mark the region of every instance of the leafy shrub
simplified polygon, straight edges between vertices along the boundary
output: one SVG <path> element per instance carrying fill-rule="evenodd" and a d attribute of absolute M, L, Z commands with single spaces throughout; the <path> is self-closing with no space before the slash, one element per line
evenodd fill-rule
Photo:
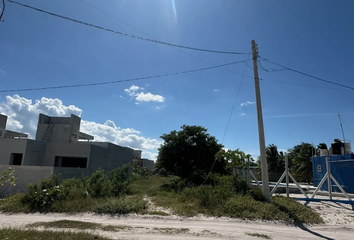
<path fill-rule="evenodd" d="M 133 166 L 133 177 L 136 179 L 146 179 L 150 177 L 153 173 L 149 168 L 141 166 L 137 163 L 134 163 Z"/>
<path fill-rule="evenodd" d="M 60 175 L 54 175 L 49 178 L 41 180 L 39 185 L 37 184 L 28 184 L 28 191 L 22 200 L 24 204 L 28 204 L 31 210 L 45 211 L 49 211 L 53 203 L 53 202 L 64 199 L 64 195 L 59 188 L 59 181 Z"/>
<path fill-rule="evenodd" d="M 266 200 L 265 196 L 264 195 L 262 190 L 258 187 L 251 187 L 250 191 L 249 192 L 252 198 L 257 201 L 265 202 Z"/>
<path fill-rule="evenodd" d="M 100 202 L 98 207 L 96 208 L 95 212 L 101 214 L 119 214 L 138 213 L 142 212 L 147 209 L 148 203 L 148 202 L 144 200 L 140 197 L 136 197 L 126 198 L 123 197 L 119 198 L 111 198 L 105 199 Z"/>
<path fill-rule="evenodd" d="M 130 165 L 127 164 L 123 166 L 124 167 L 113 169 L 113 170 L 109 172 L 109 180 L 111 181 L 112 187 L 112 195 L 115 196 L 121 196 L 129 192 L 129 175 Z"/>
<path fill-rule="evenodd" d="M 28 192 L 23 199 L 23 203 L 28 204 L 29 204 L 31 210 L 37 210 L 43 212 L 49 211 L 52 205 L 55 201 L 62 200 L 64 197 L 59 188 L 59 186 L 56 186 L 52 188 L 46 189 L 42 189 L 35 184 L 30 184 L 28 187 Z"/>
<path fill-rule="evenodd" d="M 109 197 L 113 195 L 113 185 L 112 183 L 102 169 L 98 169 L 93 175 L 88 178 L 87 178 L 86 182 L 87 190 L 90 195 L 95 198 Z"/>
<path fill-rule="evenodd" d="M 50 177 L 46 179 L 42 179 L 39 186 L 41 190 L 54 188 L 55 187 L 59 186 L 59 184 L 60 174 L 55 174 Z M 36 185 L 35 183 L 34 185 Z"/>
<path fill-rule="evenodd" d="M 279 210 L 284 212 L 288 214 L 289 218 L 293 219 L 294 222 L 315 223 L 323 223 L 323 220 L 319 214 L 311 210 L 310 208 L 299 203 L 295 200 L 291 198 L 281 197 L 283 196 L 276 196 L 278 197 L 273 197 L 271 200 L 272 205 L 275 205 Z"/>
<path fill-rule="evenodd" d="M 60 190 L 62 191 L 65 196 L 65 199 L 68 200 L 80 198 L 86 198 L 88 195 L 88 193 L 86 189 L 85 183 L 83 180 L 73 177 L 75 178 L 67 179 L 63 180 L 60 186 Z"/>
<path fill-rule="evenodd" d="M 174 192 L 178 193 L 182 191 L 187 187 L 192 187 L 193 185 L 185 180 L 181 179 L 174 179 L 166 183 L 161 185 L 160 188 L 161 189 L 168 192 L 174 191 Z"/>
<path fill-rule="evenodd" d="M 0 199 L 0 211 L 16 213 L 21 212 L 29 212 L 30 210 L 29 205 L 27 204 L 23 204 L 23 199 L 25 195 L 24 193 L 18 193 L 5 198 L 6 199 Z"/>
<path fill-rule="evenodd" d="M 234 196 L 235 194 L 230 187 L 227 186 L 227 185 L 215 187 L 206 185 L 205 186 L 201 186 L 193 188 L 186 188 L 181 194 L 181 198 L 186 202 L 191 200 L 192 199 L 197 201 L 201 207 L 209 208 L 212 209 L 220 205 L 223 205 L 229 198 Z"/>
<path fill-rule="evenodd" d="M 253 219 L 276 220 L 285 220 L 289 221 L 290 219 L 288 215 L 282 212 L 272 204 L 259 202 L 254 200 L 250 195 L 246 195 L 242 196 L 237 194 L 235 197 L 228 199 L 225 204 L 221 207 L 221 211 L 224 216 L 228 216 L 236 218 L 249 219 Z"/>

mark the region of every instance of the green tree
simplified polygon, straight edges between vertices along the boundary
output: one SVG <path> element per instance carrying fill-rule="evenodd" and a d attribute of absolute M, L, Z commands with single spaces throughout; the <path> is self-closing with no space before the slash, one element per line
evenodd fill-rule
<path fill-rule="evenodd" d="M 156 163 L 156 170 L 162 172 L 166 171 L 167 173 L 176 175 L 181 177 L 196 184 L 202 183 L 213 165 L 214 164 L 212 173 L 218 173 L 222 174 L 226 173 L 225 166 L 225 162 L 221 161 L 215 161 L 215 156 L 223 147 L 223 145 L 217 143 L 215 137 L 209 135 L 204 127 L 183 125 L 180 131 L 172 131 L 168 134 L 163 134 L 161 137 L 164 141 L 160 148 Z"/>
<path fill-rule="evenodd" d="M 244 152 L 238 149 L 234 150 L 228 150 L 222 149 L 216 154 L 216 158 L 218 161 L 225 162 L 225 167 L 227 171 L 231 174 L 232 174 L 233 168 L 236 167 L 243 168 L 247 166 L 248 164 L 247 159 L 251 156 L 244 153 Z"/>
<path fill-rule="evenodd" d="M 289 162 L 291 162 L 291 169 L 290 167 L 291 172 L 297 181 L 306 182 L 310 183 L 313 180 L 312 163 L 310 159 L 314 154 L 316 151 L 312 144 L 303 142 L 299 145 L 297 145 L 293 147 L 294 148 L 288 150 L 289 152 Z"/>
<path fill-rule="evenodd" d="M 273 144 L 269 144 L 267 148 L 266 149 L 267 162 L 268 166 L 268 171 L 272 173 L 280 173 L 284 172 L 285 168 L 284 156 L 283 152 L 278 152 L 277 146 Z"/>

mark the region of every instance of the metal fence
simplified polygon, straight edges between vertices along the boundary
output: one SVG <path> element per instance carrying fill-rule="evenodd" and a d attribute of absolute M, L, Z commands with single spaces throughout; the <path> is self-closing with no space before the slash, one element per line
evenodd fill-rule
<path fill-rule="evenodd" d="M 311 160 L 313 168 L 313 180 L 312 184 L 297 182 L 288 167 L 288 155 L 285 156 L 285 168 L 283 173 L 276 182 L 269 181 L 270 192 L 270 196 L 280 195 L 293 198 L 297 200 L 306 201 L 328 201 L 350 205 L 354 211 L 354 154 L 348 154 L 346 155 L 337 155 L 316 157 L 312 157 Z M 234 174 L 237 174 L 247 181 L 248 186 L 257 186 L 262 187 L 261 177 L 259 168 L 249 166 L 242 169 L 234 168 Z"/>

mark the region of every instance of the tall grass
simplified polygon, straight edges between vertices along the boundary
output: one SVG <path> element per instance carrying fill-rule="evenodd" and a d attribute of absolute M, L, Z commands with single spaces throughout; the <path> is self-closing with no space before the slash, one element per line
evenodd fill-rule
<path fill-rule="evenodd" d="M 49 231 L 47 230 L 41 231 L 30 229 L 25 229 L 27 230 L 22 229 L 8 228 L 4 228 L 0 229 L 0 239 L 7 239 L 26 240 L 30 239 L 43 240 L 53 239 L 58 240 L 68 240 L 66 239 L 75 240 L 83 240 L 81 239 L 90 240 L 109 240 L 110 238 L 103 237 L 96 234 L 94 234 L 83 232 L 58 231 Z"/>
<path fill-rule="evenodd" d="M 101 170 L 90 177 L 85 179 L 66 179 L 58 187 L 56 177 L 42 181 L 41 184 L 32 186 L 27 194 L 17 194 L 0 201 L 0 211 L 11 212 L 25 212 L 42 211 L 75 213 L 76 212 L 95 212 L 99 214 L 121 214 L 136 213 L 147 214 L 148 202 L 143 199 L 148 196 L 154 204 L 168 209 L 175 214 L 186 216 L 193 216 L 200 213 L 210 216 L 225 216 L 234 218 L 249 219 L 280 220 L 289 222 L 322 223 L 323 219 L 315 212 L 292 199 L 281 197 L 273 197 L 270 202 L 266 202 L 260 189 L 256 187 L 248 189 L 244 182 L 231 176 L 222 177 L 214 176 L 211 185 L 194 186 L 174 176 L 163 177 L 154 175 L 144 175 L 144 177 L 137 177 L 132 181 L 127 179 L 126 170 L 119 170 L 107 175 Z M 119 191 L 114 192 L 112 187 L 107 187 L 107 182 L 116 187 Z M 51 191 L 42 191 L 47 188 Z"/>

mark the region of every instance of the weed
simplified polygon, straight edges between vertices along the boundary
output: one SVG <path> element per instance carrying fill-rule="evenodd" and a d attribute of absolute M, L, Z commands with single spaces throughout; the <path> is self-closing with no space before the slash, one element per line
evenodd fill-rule
<path fill-rule="evenodd" d="M 23 199 L 25 195 L 24 193 L 19 193 L 10 196 L 4 199 L 0 199 L 0 211 L 7 212 L 17 213 L 22 212 L 26 212 L 24 213 L 30 212 L 30 208 L 29 204 L 23 204 Z"/>
<path fill-rule="evenodd" d="M 153 228 L 153 230 L 160 232 L 164 234 L 183 234 L 189 232 L 189 229 L 187 228 Z"/>
<path fill-rule="evenodd" d="M 99 198 L 108 197 L 112 196 L 113 185 L 112 183 L 102 169 L 98 169 L 94 174 L 86 180 L 86 184 L 88 193 L 94 198 Z"/>
<path fill-rule="evenodd" d="M 129 173 L 130 165 L 127 164 L 123 166 L 124 167 L 113 169 L 113 170 L 109 172 L 109 180 L 111 181 L 112 185 L 112 195 L 115 196 L 121 196 L 126 194 L 129 190 Z"/>
<path fill-rule="evenodd" d="M 47 228 L 56 228 L 73 229 L 86 230 L 88 229 L 93 230 L 97 230 L 108 231 L 117 232 L 121 230 L 130 230 L 134 228 L 130 226 L 120 225 L 103 225 L 98 223 L 86 222 L 79 221 L 65 220 L 58 220 L 60 221 L 46 222 L 38 222 L 31 224 L 29 224 L 25 227 L 30 228 L 42 227 Z"/>
<path fill-rule="evenodd" d="M 171 215 L 167 213 L 162 211 L 148 211 L 150 212 L 145 212 L 145 214 L 154 215 L 165 216 L 169 216 Z"/>
<path fill-rule="evenodd" d="M 293 199 L 280 196 L 276 196 L 278 197 L 273 197 L 271 203 L 275 206 L 281 211 L 287 214 L 294 222 L 313 223 L 319 224 L 324 222 L 319 213 L 313 212 L 310 208 L 299 203 Z"/>
<path fill-rule="evenodd" d="M 268 235 L 264 234 L 256 233 L 250 233 L 246 232 L 247 235 L 261 238 L 268 239 L 272 239 L 272 237 Z"/>
<path fill-rule="evenodd" d="M 58 220 L 60 221 L 46 222 L 38 222 L 26 225 L 26 227 L 31 228 L 39 227 L 52 228 L 74 228 L 83 230 L 90 229 L 97 229 L 101 227 L 101 224 L 95 223 L 78 221 L 66 220 Z"/>
<path fill-rule="evenodd" d="M 120 225 L 105 225 L 107 226 L 103 226 L 101 229 L 101 230 L 106 231 L 117 232 L 123 230 L 131 230 L 134 228 L 130 226 Z"/>
<path fill-rule="evenodd" d="M 49 239 L 64 240 L 70 239 L 73 240 L 83 240 L 81 239 L 90 240 L 109 240 L 109 238 L 104 237 L 94 234 L 87 233 L 83 232 L 79 232 L 57 231 L 39 231 L 31 229 L 23 229 L 7 228 L 4 228 L 0 229 L 0 239 L 9 239 L 24 240 L 28 239 L 45 240 Z"/>
<path fill-rule="evenodd" d="M 142 197 L 134 197 L 126 198 L 120 197 L 122 198 L 110 198 L 102 200 L 99 202 L 97 207 L 95 210 L 96 213 L 101 214 L 121 214 L 136 213 L 140 213 L 147 209 L 147 201 L 143 200 Z"/>

